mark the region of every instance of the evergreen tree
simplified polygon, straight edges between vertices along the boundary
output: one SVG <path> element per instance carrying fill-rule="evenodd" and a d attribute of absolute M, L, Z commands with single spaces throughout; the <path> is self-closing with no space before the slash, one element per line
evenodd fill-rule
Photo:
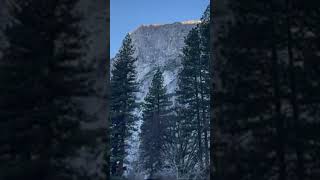
<path fill-rule="evenodd" d="M 1 148 L 0 179 L 70 179 L 78 176 L 69 161 L 77 154 L 77 149 L 93 140 L 85 136 L 80 126 L 83 121 L 87 121 L 88 117 L 77 100 L 80 97 L 85 97 L 92 93 L 88 76 L 90 69 L 87 63 L 81 58 L 83 54 L 84 36 L 79 27 L 81 18 L 75 10 L 78 0 L 53 1 L 29 0 L 22 1 L 16 0 L 10 1 L 9 10 L 12 20 L 4 33 L 9 45 L 4 51 L 0 64 L 1 83 L 0 92 L 0 104 Z"/>
<path fill-rule="evenodd" d="M 178 75 L 178 88 L 176 92 L 177 96 L 177 101 L 179 105 L 183 110 L 180 110 L 180 112 L 184 112 L 179 117 L 184 119 L 179 122 L 183 124 L 183 121 L 191 126 L 192 130 L 189 133 L 189 137 L 185 136 L 187 142 L 189 138 L 193 139 L 193 143 L 197 144 L 197 155 L 196 157 L 198 165 L 201 166 L 201 170 L 203 167 L 203 142 L 201 137 L 202 133 L 201 129 L 202 127 L 201 117 L 200 110 L 199 85 L 199 78 L 198 71 L 200 59 L 200 40 L 198 30 L 197 28 L 193 28 L 186 37 L 185 42 L 185 46 L 183 50 L 182 66 L 183 66 Z"/>
<path fill-rule="evenodd" d="M 155 175 L 161 171 L 166 163 L 166 153 L 168 145 L 172 143 L 171 130 L 172 121 L 171 116 L 172 112 L 170 107 L 172 104 L 169 99 L 168 95 L 164 86 L 164 82 L 160 68 L 158 68 L 152 80 L 151 86 L 147 95 L 145 98 L 143 113 L 143 122 L 141 128 L 141 156 L 140 156 L 145 170 L 147 170 L 151 178 L 154 178 Z"/>
<path fill-rule="evenodd" d="M 201 109 L 202 113 L 203 129 L 204 135 L 205 167 L 207 171 L 209 167 L 209 141 L 210 137 L 209 134 L 210 134 L 209 130 L 210 122 L 209 117 L 209 112 L 210 106 L 209 108 L 210 96 L 210 88 L 209 84 L 211 78 L 209 72 L 210 47 L 210 6 L 208 6 L 203 15 L 201 19 L 201 22 L 199 26 L 200 40 L 200 48 L 201 52 L 200 61 L 200 68 L 199 73 L 200 83 Z"/>
<path fill-rule="evenodd" d="M 134 49 L 130 35 L 127 35 L 123 41 L 122 47 L 116 57 L 112 71 L 111 80 L 111 103 L 110 107 L 111 111 L 111 127 L 112 131 L 111 138 L 111 172 L 113 176 L 117 176 L 121 177 L 123 174 L 123 166 L 126 155 L 126 149 L 128 145 L 126 142 L 127 138 L 131 135 L 132 130 L 134 130 L 134 125 L 136 118 L 133 113 L 137 106 L 136 101 L 136 93 L 138 89 L 136 81 L 136 77 L 135 64 L 136 58 L 133 57 Z"/>
<path fill-rule="evenodd" d="M 181 168 L 184 166 L 186 157 L 192 155 L 190 158 L 193 159 L 193 163 L 188 165 L 198 166 L 201 171 L 209 166 L 209 120 L 209 89 L 208 84 L 210 79 L 208 66 L 209 62 L 209 27 L 208 29 L 209 23 L 204 18 L 201 25 L 191 30 L 185 41 L 185 48 L 183 49 L 182 68 L 178 76 L 178 88 L 176 92 L 177 97 L 178 125 L 179 128 L 177 133 L 183 135 L 177 139 L 183 144 L 177 145 L 182 149 L 178 154 L 180 163 L 178 163 Z M 197 145 L 195 151 L 192 143 Z M 194 140 L 190 143 L 190 138 Z M 194 156 L 196 151 L 196 161 Z M 181 147 L 185 146 L 185 148 Z"/>
<path fill-rule="evenodd" d="M 185 46 L 183 50 L 182 63 L 182 68 L 178 75 L 178 87 L 176 91 L 176 97 L 177 101 L 176 106 L 177 115 L 176 142 L 177 146 L 176 159 L 180 176 L 184 176 L 188 177 L 191 175 L 189 170 L 195 168 L 205 174 L 209 167 L 209 102 L 210 98 L 209 95 L 210 89 L 208 85 L 210 81 L 209 68 L 210 46 L 209 28 L 210 16 L 210 9 L 208 6 L 199 25 L 190 31 L 185 40 Z M 202 174 L 198 172 L 194 172 L 193 175 Z"/>

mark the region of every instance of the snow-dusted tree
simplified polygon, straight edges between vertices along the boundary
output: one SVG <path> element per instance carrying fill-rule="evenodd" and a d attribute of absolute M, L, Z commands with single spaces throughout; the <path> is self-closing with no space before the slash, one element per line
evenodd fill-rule
<path fill-rule="evenodd" d="M 164 82 L 160 68 L 158 68 L 152 80 L 151 86 L 147 95 L 145 99 L 143 111 L 143 122 L 141 128 L 141 141 L 140 150 L 141 152 L 140 156 L 143 167 L 149 174 L 152 178 L 163 169 L 166 162 L 166 155 L 168 144 L 172 144 L 172 134 L 171 130 L 172 124 L 172 110 L 169 108 L 172 104 L 168 96 L 166 88 L 164 86 Z"/>
<path fill-rule="evenodd" d="M 129 146 L 126 143 L 127 138 L 131 135 L 132 130 L 134 130 L 134 122 L 137 120 L 133 112 L 137 106 L 136 101 L 136 93 L 138 89 L 136 81 L 136 72 L 134 62 L 135 64 L 136 58 L 133 57 L 134 49 L 130 35 L 127 35 L 123 41 L 122 47 L 119 52 L 116 56 L 112 71 L 111 78 L 111 102 L 110 106 L 111 120 L 111 172 L 113 176 L 123 176 L 123 166 L 125 158 L 127 154 L 125 149 Z"/>
<path fill-rule="evenodd" d="M 209 87 L 208 85 L 210 80 L 209 71 L 210 43 L 209 32 L 210 8 L 208 7 L 203 16 L 199 25 L 191 30 L 185 40 L 185 46 L 183 50 L 182 63 L 182 67 L 178 75 L 178 86 L 176 92 L 176 97 L 177 101 L 176 106 L 177 119 L 176 126 L 176 145 L 177 147 L 176 158 L 180 173 L 181 174 L 188 173 L 190 169 L 197 167 L 204 172 L 209 170 L 209 99 L 210 101 L 209 92 Z"/>
<path fill-rule="evenodd" d="M 209 167 L 209 144 L 210 135 L 209 137 L 210 132 L 209 130 L 210 122 L 210 118 L 209 114 L 210 106 L 209 107 L 210 99 L 210 88 L 209 84 L 211 79 L 209 72 L 209 61 L 211 52 L 210 51 L 210 6 L 208 6 L 205 11 L 201 19 L 201 23 L 199 25 L 200 48 L 200 66 L 199 71 L 200 87 L 201 109 L 201 114 L 203 126 L 204 148 L 205 161 L 204 159 L 205 165 L 206 173 L 208 173 Z"/>

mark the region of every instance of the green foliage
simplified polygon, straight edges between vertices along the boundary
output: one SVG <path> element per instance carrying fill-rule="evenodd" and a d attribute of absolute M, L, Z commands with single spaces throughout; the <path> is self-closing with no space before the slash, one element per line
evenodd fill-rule
<path fill-rule="evenodd" d="M 209 94 L 210 90 L 208 85 L 210 81 L 209 68 L 210 47 L 209 26 L 209 6 L 203 16 L 199 25 L 191 30 L 185 40 L 185 47 L 183 48 L 182 67 L 178 75 L 178 87 L 176 91 L 176 106 L 175 106 L 177 115 L 176 130 L 177 137 L 175 142 L 177 147 L 176 156 L 176 163 L 178 166 L 179 172 L 182 176 L 190 174 L 189 169 L 200 168 L 205 175 L 209 167 L 209 101 L 210 99 Z"/>
<path fill-rule="evenodd" d="M 111 112 L 111 131 L 112 129 L 111 138 L 111 169 L 113 175 L 122 176 L 123 170 L 116 170 L 117 162 L 119 162 L 118 168 L 122 169 L 125 157 L 126 157 L 126 150 L 128 146 L 125 141 L 131 134 L 134 129 L 134 124 L 137 119 L 133 113 L 137 106 L 136 99 L 136 93 L 138 90 L 136 79 L 135 63 L 136 59 L 133 57 L 134 49 L 130 35 L 127 35 L 123 41 L 122 47 L 116 57 L 112 71 L 111 80 Z"/>
<path fill-rule="evenodd" d="M 141 143 L 140 150 L 141 148 L 141 153 L 140 157 L 143 164 L 144 169 L 150 173 L 150 177 L 152 177 L 157 173 L 164 167 L 166 158 L 167 158 L 166 153 L 168 145 L 172 143 L 171 129 L 172 125 L 172 111 L 170 107 L 172 104 L 169 98 L 165 88 L 163 84 L 163 80 L 162 73 L 159 67 L 153 77 L 152 81 L 151 86 L 147 95 L 144 100 L 145 100 L 143 107 L 143 122 L 141 128 Z"/>

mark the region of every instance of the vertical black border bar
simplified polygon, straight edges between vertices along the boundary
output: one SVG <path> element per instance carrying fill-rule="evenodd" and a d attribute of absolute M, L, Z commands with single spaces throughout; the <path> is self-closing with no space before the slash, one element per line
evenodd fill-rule
<path fill-rule="evenodd" d="M 106 31 L 107 35 L 106 38 L 107 48 L 106 67 L 106 90 L 105 88 L 106 94 L 106 119 L 107 128 L 106 133 L 107 138 L 106 147 L 106 159 L 105 157 L 106 165 L 105 171 L 106 175 L 106 180 L 110 180 L 110 148 L 111 150 L 110 141 L 110 120 L 109 116 L 110 106 L 110 0 L 105 0 L 107 1 L 106 14 L 107 19 L 106 20 Z"/>

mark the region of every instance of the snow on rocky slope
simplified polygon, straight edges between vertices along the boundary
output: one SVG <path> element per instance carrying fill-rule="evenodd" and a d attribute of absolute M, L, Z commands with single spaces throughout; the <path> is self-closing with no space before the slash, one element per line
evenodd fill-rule
<path fill-rule="evenodd" d="M 138 94 L 138 101 L 141 102 L 146 95 L 148 91 L 154 71 L 159 65 L 163 71 L 163 75 L 165 80 L 165 84 L 169 93 L 173 93 L 176 87 L 176 78 L 178 71 L 181 66 L 181 59 L 182 49 L 184 45 L 184 39 L 190 30 L 197 25 L 201 21 L 193 20 L 189 20 L 191 21 L 177 22 L 170 24 L 162 24 L 142 25 L 132 32 L 130 34 L 135 48 L 135 52 L 134 56 L 137 58 L 136 68 L 138 75 L 137 79 L 139 83 L 140 92 Z"/>
<path fill-rule="evenodd" d="M 155 70 L 159 66 L 163 70 L 164 82 L 169 93 L 174 93 L 177 82 L 177 76 L 178 72 L 181 67 L 181 60 L 182 50 L 184 46 L 184 40 L 190 30 L 201 22 L 196 20 L 190 20 L 192 21 L 177 22 L 170 24 L 162 24 L 142 25 L 132 32 L 130 34 L 135 48 L 135 52 L 134 56 L 137 57 L 136 68 L 138 74 L 137 79 L 139 83 L 139 92 L 137 95 L 139 103 L 140 101 L 141 103 L 148 92 Z M 139 143 L 138 132 L 134 132 L 133 136 L 127 141 L 130 145 L 130 149 L 128 150 L 129 156 L 127 157 L 129 170 L 133 168 L 134 161 L 136 161 L 138 156 L 138 149 Z M 141 126 L 141 120 L 137 124 L 137 130 Z M 136 114 L 141 115 L 141 110 Z"/>
<path fill-rule="evenodd" d="M 188 33 L 200 21 L 186 21 L 184 22 L 178 22 L 170 24 L 156 25 L 158 24 L 148 25 L 143 25 L 138 28 L 130 34 L 132 38 L 135 49 L 135 55 L 138 59 L 136 65 L 137 70 L 138 74 L 138 79 L 140 91 L 138 95 L 139 101 L 142 101 L 146 94 L 151 83 L 151 81 L 155 68 L 160 66 L 164 73 L 163 76 L 164 76 L 165 84 L 169 93 L 173 93 L 175 89 L 176 85 L 176 78 L 178 71 L 181 66 L 181 59 L 182 49 L 184 45 L 184 39 Z"/>

